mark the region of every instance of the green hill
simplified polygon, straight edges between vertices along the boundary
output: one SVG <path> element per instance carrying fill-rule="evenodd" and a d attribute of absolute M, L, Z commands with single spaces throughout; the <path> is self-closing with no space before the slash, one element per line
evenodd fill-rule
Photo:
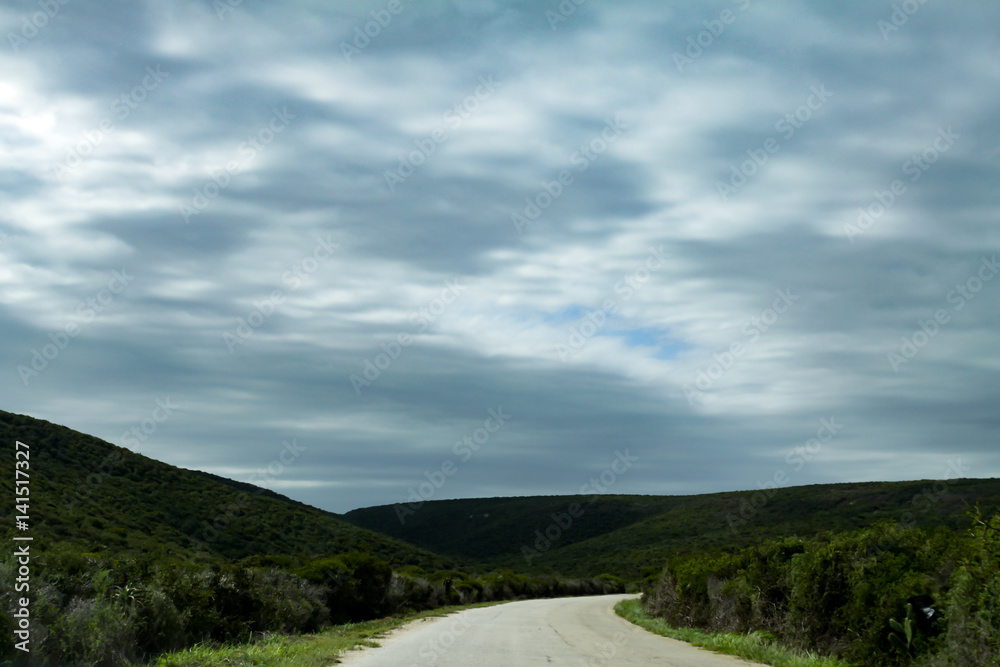
<path fill-rule="evenodd" d="M 864 528 L 884 519 L 925 528 L 940 526 L 966 530 L 969 508 L 978 504 L 988 514 L 1000 509 L 1000 479 L 962 479 L 945 481 L 876 482 L 817 485 L 783 488 L 769 494 L 760 491 L 732 492 L 687 496 L 579 496 L 504 498 L 428 501 L 400 520 L 394 505 L 357 509 L 343 515 L 347 521 L 449 556 L 529 572 L 557 572 L 578 577 L 609 573 L 631 579 L 657 574 L 667 559 L 697 552 L 730 552 L 768 539 L 792 536 L 808 537 L 824 532 Z M 579 503 L 578 517 L 563 529 L 571 504 Z"/>
<path fill-rule="evenodd" d="M 798 579 L 822 586 L 836 577 L 821 568 L 829 552 L 852 564 L 883 567 L 888 596 L 880 615 L 897 618 L 906 602 L 931 596 L 955 619 L 948 633 L 981 621 L 981 609 L 995 608 L 995 545 L 969 537 L 971 506 L 990 516 L 1000 510 L 1000 479 L 832 484 L 687 496 L 560 496 L 430 501 L 403 512 L 395 505 L 359 509 L 342 516 L 314 508 L 259 487 L 161 463 L 112 444 L 48 422 L 0 411 L 0 471 L 14 488 L 16 440 L 30 444 L 30 494 L 27 512 L 9 503 L 2 533 L 9 539 L 16 530 L 13 513 L 30 516 L 32 613 L 45 631 L 35 636 L 37 654 L 58 664 L 126 664 L 203 642 L 243 641 L 270 632 L 311 632 L 331 622 L 359 621 L 402 610 L 518 598 L 605 593 L 623 590 L 622 580 L 645 580 L 644 588 L 673 601 L 672 576 L 695 595 L 657 613 L 687 613 L 704 599 L 696 585 L 707 571 L 716 579 L 733 578 L 736 592 L 758 590 L 738 578 L 748 562 L 760 577 L 818 565 Z M 0 587 L 0 627 L 10 635 L 21 600 L 9 584 Z M 966 610 L 957 603 L 980 590 L 985 603 Z M 1 570 L 11 573 L 20 563 L 12 550 L 0 562 Z M 806 550 L 824 556 L 814 562 L 784 558 Z M 838 606 L 808 616 L 821 627 Z M 945 584 L 939 575 L 954 570 L 963 576 Z M 881 650 L 873 639 L 857 650 Z M 0 659 L 10 658 L 14 650 L 8 645 Z"/>
<path fill-rule="evenodd" d="M 8 503 L 2 536 L 13 538 L 16 513 L 28 514 L 31 538 L 31 612 L 37 623 L 31 651 L 44 664 L 140 664 L 162 653 L 208 642 L 246 642 L 269 633 L 313 632 L 332 622 L 360 621 L 404 610 L 520 598 L 606 593 L 624 590 L 624 580 L 644 580 L 653 613 L 672 618 L 721 619 L 719 629 L 763 630 L 777 636 L 791 628 L 820 628 L 820 634 L 788 635 L 801 645 L 836 654 L 847 641 L 861 664 L 882 664 L 889 620 L 906 616 L 906 604 L 931 600 L 945 620 L 926 631 L 956 647 L 996 640 L 996 521 L 970 520 L 969 509 L 977 505 L 985 517 L 1000 511 L 1000 479 L 832 484 L 686 496 L 558 496 L 430 501 L 403 512 L 395 505 L 357 509 L 341 517 L 258 487 L 169 465 L 52 423 L 0 411 L 0 468 L 14 494 L 16 441 L 30 444 L 30 494 L 26 511 Z M 0 628 L 11 637 L 24 604 L 9 575 L 0 589 Z M 768 608 L 783 610 L 777 624 L 752 616 L 761 590 L 771 596 Z M 0 561 L 0 569 L 10 574 L 22 564 L 12 549 Z M 840 597 L 814 594 L 826 589 L 850 592 L 856 599 L 847 610 Z M 856 613 L 836 634 L 828 634 L 829 619 Z M 866 637 L 854 636 L 874 612 L 875 621 Z M 0 660 L 11 659 L 16 650 L 8 642 Z"/>
<path fill-rule="evenodd" d="M 247 647 L 266 635 L 315 632 L 333 623 L 359 622 L 397 613 L 454 605 L 538 597 L 624 592 L 624 583 L 610 578 L 529 577 L 506 571 L 488 572 L 349 523 L 338 516 L 254 486 L 161 463 L 109 443 L 48 422 L 0 411 L 0 471 L 10 486 L 9 502 L 0 535 L 16 546 L 0 557 L 0 571 L 7 573 L 0 585 L 0 631 L 22 643 L 0 646 L 0 663 L 23 662 L 22 650 L 31 650 L 30 664 L 142 665 L 169 651 L 225 643 Z M 18 532 L 19 515 L 27 516 L 28 532 Z M 13 488 L 30 489 L 30 495 L 15 495 Z M 15 536 L 32 537 L 32 542 L 12 542 Z M 30 631 L 22 624 L 33 618 Z M 23 583 L 13 584 L 25 571 Z"/>
<path fill-rule="evenodd" d="M 504 567 L 526 573 L 555 573 L 586 577 L 609 573 L 635 580 L 659 571 L 665 559 L 702 551 L 731 551 L 767 539 L 861 528 L 886 519 L 923 527 L 966 527 L 968 507 L 979 504 L 985 513 L 1000 509 L 1000 479 L 831 484 L 784 488 L 773 492 L 749 491 L 686 496 L 557 496 L 429 501 L 400 518 L 394 505 L 358 509 L 339 516 L 256 486 L 165 464 L 93 437 L 44 421 L 0 411 L 0 473 L 12 480 L 16 439 L 31 445 L 31 533 L 39 546 L 61 544 L 88 553 L 165 552 L 188 559 L 238 559 L 256 555 L 326 556 L 355 551 L 369 552 L 397 566 L 416 565 L 426 570 Z M 569 516 L 575 503 L 577 516 Z"/>
<path fill-rule="evenodd" d="M 265 489 L 202 472 L 186 470 L 157 461 L 71 429 L 26 416 L 0 411 L 0 473 L 6 481 L 14 479 L 15 441 L 22 441 L 30 446 L 30 533 L 41 550 L 52 545 L 69 546 L 86 553 L 169 553 L 189 560 L 238 559 L 255 555 L 328 556 L 353 551 L 369 552 L 397 565 L 416 565 L 429 570 L 457 568 L 455 561 L 353 525 L 334 514 L 317 509 Z M 12 503 L 6 504 L 5 515 L 11 518 Z M 13 520 L 4 521 L 6 530 L 12 531 Z"/>

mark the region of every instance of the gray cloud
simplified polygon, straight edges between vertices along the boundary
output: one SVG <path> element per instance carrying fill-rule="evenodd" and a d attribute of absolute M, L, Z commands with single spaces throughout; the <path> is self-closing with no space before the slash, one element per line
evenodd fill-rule
<path fill-rule="evenodd" d="M 141 3 L 65 4 L 28 38 L 37 2 L 15 2 L 1 9 L 0 189 L 7 204 L 0 216 L 0 402 L 3 408 L 65 424 L 174 464 L 257 481 L 292 438 L 306 451 L 265 483 L 280 492 L 333 511 L 402 501 L 448 459 L 459 465 L 435 498 L 573 493 L 627 448 L 639 461 L 615 484 L 615 493 L 689 493 L 754 488 L 784 467 L 786 454 L 814 436 L 821 419 L 835 418 L 844 429 L 788 483 L 942 477 L 950 458 L 960 458 L 975 477 L 1000 475 L 996 449 L 1000 284 L 989 267 L 1000 250 L 995 182 L 1000 152 L 996 6 L 926 4 L 895 26 L 892 3 L 704 3 L 665 8 L 650 2 L 585 3 L 559 21 L 559 2 L 407 2 L 387 21 L 383 2 L 281 4 L 246 0 L 219 15 L 215 4 L 149 0 Z M 512 417 L 469 457 L 459 444 L 500 407 Z M 158 399 L 181 406 L 147 434 Z M 122 268 L 135 279 L 113 293 L 108 282 Z M 600 134 L 616 117 L 623 128 L 612 138 Z M 795 295 L 782 313 L 775 291 Z M 647 266 L 652 249 L 667 259 Z"/>

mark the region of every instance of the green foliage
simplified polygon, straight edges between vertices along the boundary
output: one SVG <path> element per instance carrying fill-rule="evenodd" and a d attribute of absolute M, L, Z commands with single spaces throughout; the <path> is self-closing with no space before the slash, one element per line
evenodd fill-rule
<path fill-rule="evenodd" d="M 220 561 L 198 564 L 187 561 L 95 553 L 78 559 L 59 549 L 38 554 L 38 567 L 32 578 L 33 658 L 64 664 L 117 665 L 140 662 L 162 653 L 196 645 L 245 644 L 263 636 L 316 632 L 333 621 L 359 622 L 408 610 L 426 610 L 454 603 L 463 604 L 532 597 L 622 592 L 625 587 L 612 579 L 568 580 L 548 576 L 532 577 L 506 571 L 477 576 L 456 570 L 426 572 L 410 567 L 407 574 L 394 571 L 389 563 L 362 551 L 309 560 L 290 571 L 269 565 L 274 561 L 262 558 L 263 567 Z M 5 612 L 3 620 L 11 630 L 9 614 L 16 608 L 13 589 L 0 589 L 0 609 Z M 12 581 L 17 564 L 14 554 L 0 558 L 0 576 Z M 12 644 L 6 643 L 0 658 L 14 658 Z"/>
<path fill-rule="evenodd" d="M 852 667 L 847 661 L 831 657 L 821 657 L 810 651 L 782 646 L 773 634 L 761 631 L 746 633 L 719 633 L 705 632 L 697 629 L 672 627 L 659 618 L 650 615 L 637 600 L 626 600 L 616 605 L 615 610 L 619 615 L 651 632 L 683 641 L 715 651 L 740 657 L 757 663 L 771 665 L 775 667 Z"/>
<path fill-rule="evenodd" d="M 49 627 L 52 647 L 48 650 L 64 659 L 70 659 L 88 664 L 125 664 L 135 658 L 131 648 L 135 645 L 135 633 L 130 610 L 122 603 L 100 597 L 86 599 L 75 597 Z"/>
<path fill-rule="evenodd" d="M 71 574 L 75 552 L 78 568 L 83 554 L 107 551 L 149 556 L 156 560 L 169 557 L 205 563 L 217 559 L 271 559 L 250 564 L 285 566 L 296 559 L 361 550 L 400 566 L 412 564 L 432 569 L 457 568 L 453 560 L 353 525 L 334 514 L 314 508 L 262 488 L 202 472 L 186 470 L 165 464 L 103 441 L 42 420 L 0 411 L 0 475 L 13 480 L 14 449 L 16 440 L 30 445 L 32 478 L 31 530 L 36 544 L 54 545 L 64 562 L 57 569 Z"/>
<path fill-rule="evenodd" d="M 1000 480 L 952 480 L 929 496 L 926 482 L 832 485 L 779 489 L 745 511 L 747 494 L 665 497 L 613 496 L 430 501 L 400 522 L 392 507 L 370 508 L 339 517 L 250 485 L 170 466 L 50 423 L 0 411 L 0 473 L 11 478 L 14 440 L 31 443 L 32 487 L 32 550 L 33 659 L 68 664 L 124 664 L 190 646 L 246 641 L 273 633 L 308 633 L 335 621 L 360 621 L 400 611 L 518 598 L 622 592 L 630 582 L 647 581 L 646 608 L 674 624 L 711 629 L 763 646 L 779 643 L 840 655 L 866 665 L 952 667 L 992 664 L 1000 652 L 999 519 L 978 517 L 967 539 L 954 538 L 964 502 L 975 500 L 992 512 L 1000 505 Z M 528 564 L 521 555 L 521 546 L 539 544 L 537 535 L 577 502 L 583 511 Z M 10 635 L 15 592 L 0 587 L 0 627 Z M 0 581 L 14 581 L 15 561 L 0 555 Z M 0 649 L 0 660 L 13 657 L 10 642 Z"/>
<path fill-rule="evenodd" d="M 767 633 L 786 645 L 830 655 L 873 667 L 919 664 L 964 666 L 996 664 L 1000 646 L 1000 576 L 996 570 L 1000 557 L 1000 514 L 988 522 L 978 517 L 971 539 L 963 539 L 942 527 L 931 531 L 885 523 L 863 530 L 825 534 L 808 539 L 790 538 L 765 543 L 729 554 L 683 556 L 669 561 L 656 584 L 643 597 L 645 609 L 671 626 L 692 627 L 712 632 Z"/>
<path fill-rule="evenodd" d="M 976 667 L 1000 664 L 1000 513 L 986 519 L 978 509 L 972 514 L 974 524 L 960 554 L 957 566 L 951 575 L 949 588 L 940 601 L 940 613 L 946 621 L 946 627 L 934 651 L 918 664 L 928 667 Z"/>
<path fill-rule="evenodd" d="M 910 656 L 914 655 L 917 649 L 916 641 L 918 633 L 916 629 L 916 617 L 912 603 L 907 603 L 906 608 L 907 612 L 905 617 L 902 622 L 895 619 L 890 619 L 889 623 L 892 630 L 889 634 L 889 640 L 896 649 L 905 655 Z"/>
<path fill-rule="evenodd" d="M 898 523 L 912 528 L 965 530 L 967 507 L 979 503 L 986 513 L 1000 511 L 1000 479 L 955 479 L 937 483 L 926 481 L 851 483 L 782 488 L 768 491 L 719 493 L 691 496 L 633 496 L 615 495 L 469 499 L 428 501 L 401 520 L 394 505 L 356 509 L 342 517 L 360 527 L 371 529 L 463 561 L 528 573 L 546 573 L 591 577 L 607 572 L 631 581 L 645 580 L 655 583 L 662 561 L 692 554 L 728 552 L 787 537 L 813 537 L 827 531 L 842 532 L 867 528 L 881 522 Z M 576 502 L 583 514 L 529 565 L 521 555 L 522 544 L 534 548 L 537 533 L 553 523 L 553 514 L 563 513 Z"/>

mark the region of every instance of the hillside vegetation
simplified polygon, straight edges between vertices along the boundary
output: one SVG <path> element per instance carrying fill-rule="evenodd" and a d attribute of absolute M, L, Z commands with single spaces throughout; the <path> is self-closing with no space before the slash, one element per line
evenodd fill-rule
<path fill-rule="evenodd" d="M 165 464 L 93 437 L 44 421 L 0 411 L 0 475 L 12 485 L 15 441 L 19 440 L 29 445 L 31 456 L 31 534 L 38 545 L 63 545 L 81 552 L 147 553 L 166 554 L 187 559 L 222 558 L 237 559 L 255 555 L 318 556 L 362 550 L 401 565 L 416 565 L 429 569 L 452 569 L 457 562 L 377 533 L 356 527 L 329 513 L 256 486 Z M 14 508 L 10 503 L 2 509 L 8 517 Z"/>
<path fill-rule="evenodd" d="M 504 498 L 428 501 L 401 521 L 393 504 L 355 510 L 343 515 L 350 522 L 451 557 L 502 566 L 525 572 L 559 572 L 583 577 L 608 572 L 633 581 L 657 575 L 665 558 L 697 553 L 729 552 L 770 539 L 793 536 L 808 537 L 828 531 L 844 531 L 868 527 L 880 521 L 895 521 L 908 526 L 962 530 L 968 526 L 968 508 L 977 505 L 987 514 L 1000 509 L 1000 479 L 959 479 L 944 481 L 920 481 L 831 484 L 783 488 L 768 493 L 757 491 L 720 493 L 691 496 L 626 496 L 620 495 Z M 581 513 L 567 528 L 564 516 L 572 504 L 579 504 Z"/>
<path fill-rule="evenodd" d="M 924 529 L 887 522 L 856 531 L 826 533 L 809 539 L 789 538 L 764 542 L 733 553 L 713 556 L 697 554 L 669 559 L 658 581 L 642 597 L 647 611 L 673 626 L 725 633 L 753 633 L 801 650 L 839 656 L 853 664 L 874 667 L 981 667 L 1000 664 L 1000 514 L 987 518 L 973 510 L 966 530 Z"/>
<path fill-rule="evenodd" d="M 999 518 L 1000 480 L 980 479 L 827 485 L 694 496 L 565 496 L 432 501 L 401 515 L 394 505 L 361 509 L 339 516 L 251 485 L 164 464 L 62 426 L 0 411 L 0 473 L 14 481 L 15 441 L 30 444 L 30 497 L 32 654 L 16 653 L 10 641 L 0 649 L 0 660 L 16 658 L 29 664 L 134 665 L 186 647 L 252 642 L 267 635 L 314 632 L 332 623 L 356 622 L 405 611 L 508 599 L 618 592 L 630 584 L 644 589 L 647 610 L 674 625 L 747 634 L 866 665 L 946 667 L 996 664 L 1000 629 Z M 13 549 L 0 556 L 0 631 L 13 636 L 23 594 L 12 587 L 19 565 Z M 12 501 L 0 535 L 13 545 Z"/>
<path fill-rule="evenodd" d="M 267 635 L 314 632 L 332 623 L 357 622 L 391 614 L 450 605 L 535 597 L 621 592 L 624 584 L 611 578 L 589 579 L 521 575 L 508 571 L 478 572 L 468 565 L 352 525 L 334 515 L 250 485 L 160 463 L 98 439 L 33 418 L 0 411 L 0 472 L 13 486 L 16 441 L 29 444 L 30 459 L 19 447 L 30 481 L 27 513 L 31 542 L 14 543 L 13 491 L 1 533 L 7 544 L 29 549 L 18 556 L 13 546 L 0 557 L 0 633 L 24 643 L 24 652 L 11 640 L 0 645 L 0 660 L 14 660 L 20 664 L 141 665 L 164 653 L 196 646 L 254 642 Z"/>

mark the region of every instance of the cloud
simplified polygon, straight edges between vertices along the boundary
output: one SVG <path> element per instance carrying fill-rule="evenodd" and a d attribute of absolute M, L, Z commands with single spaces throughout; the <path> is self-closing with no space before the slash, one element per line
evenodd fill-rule
<path fill-rule="evenodd" d="M 0 88 L 0 188 L 8 204 L 0 219 L 1 405 L 94 434 L 168 462 L 246 480 L 272 462 L 290 438 L 307 449 L 268 483 L 291 496 L 334 511 L 401 501 L 447 459 L 462 464 L 436 497 L 573 493 L 626 447 L 640 459 L 615 492 L 672 494 L 755 488 L 831 416 L 845 427 L 790 483 L 940 477 L 949 457 L 960 457 L 977 475 L 996 476 L 998 281 L 976 276 L 1000 252 L 995 181 L 999 144 L 995 8 L 924 5 L 895 27 L 892 3 L 791 3 L 775 8 L 752 2 L 663 8 L 653 3 L 585 4 L 552 24 L 557 2 L 403 2 L 389 20 L 380 2 L 194 4 L 148 0 L 142 3 L 64 4 L 27 38 L 37 3 L 22 2 L 0 13 L 0 67 L 10 74 Z M 455 448 L 501 406 L 512 418 L 465 462 Z M 182 406 L 144 438 L 123 438 L 167 397 Z M 115 270 L 135 276 L 120 292 L 104 294 Z M 939 310 L 949 317 L 927 334 Z"/>

